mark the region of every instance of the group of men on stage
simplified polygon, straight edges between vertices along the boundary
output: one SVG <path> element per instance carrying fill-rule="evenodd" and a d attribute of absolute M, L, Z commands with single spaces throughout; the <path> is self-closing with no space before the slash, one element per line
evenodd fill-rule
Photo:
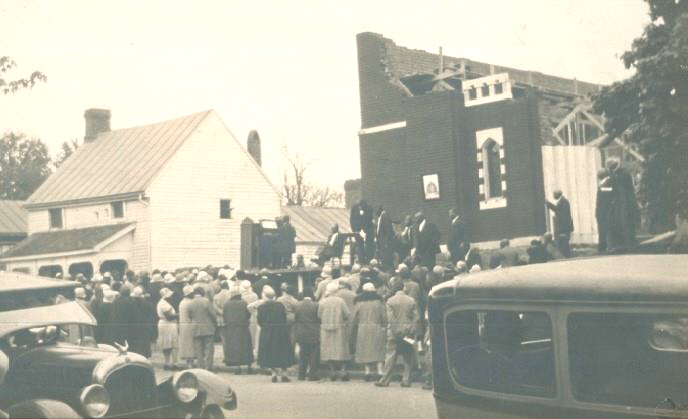
<path fill-rule="evenodd" d="M 418 263 L 431 269 L 435 266 L 436 256 L 440 251 L 440 232 L 437 226 L 428 220 L 422 212 L 407 216 L 400 228 L 396 228 L 390 216 L 384 208 L 380 207 L 376 210 L 364 200 L 360 200 L 350 209 L 350 224 L 352 233 L 341 233 L 338 225 L 334 225 L 318 260 L 320 264 L 333 257 L 341 258 L 348 238 L 353 242 L 351 251 L 362 264 L 376 258 L 384 268 L 390 269 L 411 257 Z M 609 159 L 605 168 L 600 171 L 595 213 L 599 232 L 599 252 L 622 253 L 630 250 L 637 245 L 635 236 L 640 217 L 631 175 L 619 165 L 618 160 Z M 563 257 L 572 257 L 570 242 L 574 227 L 570 203 L 561 190 L 555 189 L 552 201 L 546 201 L 547 206 L 554 214 L 552 238 L 557 251 Z M 450 223 L 447 239 L 447 249 L 452 263 L 466 259 L 472 252 L 467 224 L 455 209 L 449 211 Z"/>

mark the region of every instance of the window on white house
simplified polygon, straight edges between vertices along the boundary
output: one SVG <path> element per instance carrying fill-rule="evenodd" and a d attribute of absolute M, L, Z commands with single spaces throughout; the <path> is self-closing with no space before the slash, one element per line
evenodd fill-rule
<path fill-rule="evenodd" d="M 232 210 L 231 205 L 231 200 L 227 199 L 221 199 L 220 202 L 220 218 L 223 219 L 232 219 L 231 214 Z"/>
<path fill-rule="evenodd" d="M 50 228 L 53 228 L 58 229 L 63 228 L 63 209 L 61 208 L 51 208 L 53 209 L 49 209 L 49 214 Z"/>
<path fill-rule="evenodd" d="M 483 167 L 485 191 L 485 198 L 489 199 L 503 196 L 501 167 L 500 156 L 500 146 L 497 142 L 490 138 L 484 142 L 482 147 Z"/>
<path fill-rule="evenodd" d="M 469 94 L 469 100 L 473 100 L 477 99 L 477 91 L 475 87 L 471 87 L 468 92 Z"/>
<path fill-rule="evenodd" d="M 124 218 L 124 214 L 125 210 L 123 201 L 117 201 L 111 203 L 111 210 L 112 218 Z"/>
<path fill-rule="evenodd" d="M 488 85 L 487 84 L 483 84 L 485 85 L 481 86 L 481 95 L 482 97 L 486 97 L 489 96 L 490 92 L 488 91 L 490 90 Z"/>

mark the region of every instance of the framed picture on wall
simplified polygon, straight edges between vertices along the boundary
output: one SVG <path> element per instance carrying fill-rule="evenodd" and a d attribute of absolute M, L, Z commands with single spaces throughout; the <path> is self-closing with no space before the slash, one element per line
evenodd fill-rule
<path fill-rule="evenodd" d="M 437 173 L 433 174 L 422 175 L 423 192 L 425 200 L 435 200 L 440 199 L 439 178 L 438 174 Z"/>

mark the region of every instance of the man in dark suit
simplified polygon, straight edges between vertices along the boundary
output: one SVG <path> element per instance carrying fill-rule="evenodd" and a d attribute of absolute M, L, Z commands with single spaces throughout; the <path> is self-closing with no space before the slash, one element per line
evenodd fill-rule
<path fill-rule="evenodd" d="M 292 257 L 295 252 L 295 242 L 296 232 L 294 228 L 290 223 L 290 217 L 286 215 L 281 219 L 281 224 L 278 228 L 278 234 L 284 247 L 279 266 L 281 268 L 289 268 L 292 264 Z"/>
<path fill-rule="evenodd" d="M 431 270 L 435 266 L 437 253 L 440 253 L 440 234 L 436 225 L 428 221 L 422 212 L 418 212 L 415 217 L 416 225 L 414 239 L 415 255 L 419 258 L 420 264 Z"/>
<path fill-rule="evenodd" d="M 334 257 L 341 259 L 343 252 L 346 238 L 339 232 L 339 228 L 338 224 L 334 224 L 331 229 L 331 232 L 324 247 L 320 253 L 318 257 L 318 261 L 321 265 L 328 260 Z"/>
<path fill-rule="evenodd" d="M 608 228 L 610 221 L 610 205 L 611 203 L 613 190 L 609 171 L 606 169 L 601 169 L 598 173 L 598 185 L 596 197 L 595 215 L 597 223 L 598 237 L 598 252 L 605 252 L 607 249 L 607 238 Z"/>
<path fill-rule="evenodd" d="M 463 259 L 470 246 L 469 244 L 467 227 L 462 217 L 460 217 L 455 209 L 451 209 L 449 212 L 450 222 L 450 228 L 449 237 L 447 243 L 447 247 L 450 254 L 451 261 L 455 265 L 457 261 Z"/>
<path fill-rule="evenodd" d="M 571 234 L 574 230 L 573 222 L 571 214 L 570 203 L 563 195 L 562 191 L 558 189 L 553 192 L 554 202 L 546 202 L 548 208 L 554 212 L 554 229 L 555 241 L 559 250 L 564 257 L 571 257 L 570 242 Z"/>
<path fill-rule="evenodd" d="M 391 269 L 394 262 L 394 247 L 396 238 L 392 221 L 387 212 L 380 206 L 377 219 L 375 233 L 377 257 L 385 270 Z"/>
<path fill-rule="evenodd" d="M 354 205 L 352 207 L 350 211 L 350 225 L 353 232 L 358 233 L 364 232 L 365 238 L 365 246 L 363 254 L 364 258 L 363 263 L 367 263 L 373 256 L 375 251 L 374 245 L 375 237 L 375 228 L 373 220 L 373 209 L 365 200 L 361 199 Z"/>

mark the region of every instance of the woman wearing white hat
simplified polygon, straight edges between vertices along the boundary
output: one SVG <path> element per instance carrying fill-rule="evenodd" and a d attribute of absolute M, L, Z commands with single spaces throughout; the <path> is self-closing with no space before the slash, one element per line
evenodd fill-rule
<path fill-rule="evenodd" d="M 176 369 L 176 359 L 174 351 L 178 346 L 178 337 L 177 314 L 173 307 L 168 300 L 175 293 L 168 288 L 162 288 L 160 291 L 160 299 L 157 305 L 156 311 L 159 318 L 158 325 L 158 344 L 162 351 L 164 356 L 164 365 L 163 369 L 167 370 Z"/>
<path fill-rule="evenodd" d="M 351 358 L 349 347 L 349 342 L 348 323 L 351 317 L 351 313 L 343 299 L 335 295 L 339 288 L 339 284 L 335 281 L 329 283 L 326 287 L 323 299 L 319 302 L 318 315 L 321 321 L 320 336 L 320 348 L 321 360 L 329 363 L 332 375 L 330 380 L 334 381 L 339 377 L 343 381 L 348 381 L 349 379 L 346 369 L 346 364 Z"/>
<path fill-rule="evenodd" d="M 191 317 L 189 307 L 194 298 L 194 288 L 190 285 L 186 285 L 182 290 L 183 298 L 179 306 L 179 323 L 178 346 L 178 357 L 185 360 L 188 368 L 192 368 L 195 361 L 195 357 L 193 337 L 193 330 L 191 322 Z"/>

